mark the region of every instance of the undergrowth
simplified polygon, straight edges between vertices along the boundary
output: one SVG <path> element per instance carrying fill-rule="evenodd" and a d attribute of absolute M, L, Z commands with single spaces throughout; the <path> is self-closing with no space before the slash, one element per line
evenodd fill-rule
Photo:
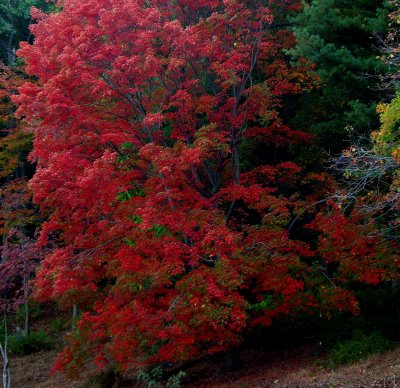
<path fill-rule="evenodd" d="M 359 331 L 355 331 L 353 338 L 336 344 L 332 349 L 328 355 L 328 367 L 334 368 L 340 365 L 350 364 L 366 358 L 371 355 L 382 353 L 390 349 L 391 345 L 391 342 L 379 332 L 375 332 L 369 335 L 366 335 Z"/>

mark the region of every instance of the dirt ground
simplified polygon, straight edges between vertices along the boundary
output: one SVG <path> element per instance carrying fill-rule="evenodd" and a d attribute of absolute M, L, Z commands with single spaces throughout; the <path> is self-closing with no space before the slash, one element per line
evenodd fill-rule
<path fill-rule="evenodd" d="M 238 371 L 228 373 L 224 371 L 222 358 L 200 361 L 186 370 L 187 376 L 184 382 L 184 386 L 191 387 L 231 387 L 235 388 L 266 387 L 375 387 L 400 387 L 400 348 L 382 355 L 376 355 L 356 364 L 339 368 L 333 371 L 320 366 L 321 355 L 317 355 L 315 347 L 299 347 L 289 350 L 269 353 L 259 349 L 249 349 L 241 353 L 242 367 Z M 70 381 L 64 375 L 49 376 L 49 371 L 56 355 L 56 351 L 46 351 L 12 359 L 12 373 L 13 379 L 12 386 L 18 388 L 69 388 L 82 387 L 84 380 Z M 134 384 L 130 387 L 139 385 Z"/>
<path fill-rule="evenodd" d="M 243 361 L 243 368 L 236 372 L 228 374 L 220 370 L 206 377 L 199 376 L 197 381 L 193 380 L 191 384 L 195 387 L 234 387 L 238 388 L 263 387 L 360 387 L 393 387 L 400 388 L 400 349 L 381 355 L 376 355 L 356 364 L 332 370 L 318 366 L 322 357 L 316 357 L 314 348 L 302 347 L 285 352 L 267 353 L 263 354 L 255 351 L 246 355 Z"/>

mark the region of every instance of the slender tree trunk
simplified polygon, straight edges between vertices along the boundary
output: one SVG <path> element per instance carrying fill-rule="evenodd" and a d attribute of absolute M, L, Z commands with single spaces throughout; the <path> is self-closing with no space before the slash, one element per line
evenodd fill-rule
<path fill-rule="evenodd" d="M 238 370 L 240 367 L 241 363 L 239 350 L 237 348 L 233 348 L 225 353 L 225 369 L 226 371 L 231 372 Z"/>
<path fill-rule="evenodd" d="M 28 282 L 30 278 L 29 266 L 27 262 L 26 252 L 24 242 L 22 239 L 24 235 L 24 228 L 21 228 L 21 235 L 20 246 L 23 257 L 23 277 L 24 309 L 24 324 L 23 337 L 27 337 L 29 333 L 29 295 Z M 25 172 L 25 168 L 23 164 L 21 167 L 21 177 L 24 178 L 26 177 Z"/>
<path fill-rule="evenodd" d="M 5 313 L 4 318 L 4 347 L 0 342 L 0 352 L 3 359 L 2 379 L 3 383 L 3 388 L 11 388 L 11 373 L 8 356 L 8 339 L 7 318 Z"/>
<path fill-rule="evenodd" d="M 398 292 L 400 287 L 400 280 L 392 280 L 392 288 L 393 292 Z"/>
<path fill-rule="evenodd" d="M 14 46 L 14 40 L 15 32 L 16 31 L 12 30 L 8 38 L 7 51 L 7 55 L 8 65 L 12 67 L 15 63 L 16 59 L 16 50 Z M 14 22 L 12 14 L 12 6 L 11 1 L 8 1 L 7 11 L 10 24 L 14 26 Z"/>
<path fill-rule="evenodd" d="M 24 276 L 24 310 L 25 308 L 24 314 L 25 312 L 24 327 L 23 336 L 26 337 L 28 336 L 30 327 L 29 326 L 30 322 L 29 317 L 29 309 L 28 296 L 28 292 L 26 284 L 27 280 L 26 276 Z"/>
<path fill-rule="evenodd" d="M 233 178 L 233 182 L 235 186 L 239 184 L 240 182 L 240 159 L 238 147 L 238 143 L 236 139 L 235 140 L 236 136 L 234 131 L 232 131 L 231 149 L 232 171 Z M 236 200 L 233 200 L 231 203 L 227 213 L 225 217 L 226 221 L 228 222 L 233 213 L 234 209 L 236 205 Z"/>
<path fill-rule="evenodd" d="M 237 185 L 240 183 L 240 160 L 238 140 L 236 138 L 236 133 L 233 140 L 232 141 L 231 149 L 232 155 L 232 160 L 233 178 L 234 184 Z"/>
<path fill-rule="evenodd" d="M 74 304 L 72 308 L 72 329 L 75 330 L 76 328 L 76 320 L 78 313 L 78 305 L 76 304 Z"/>
<path fill-rule="evenodd" d="M 394 302 L 394 307 L 396 315 L 397 322 L 399 325 L 399 331 L 400 329 L 400 309 L 398 301 L 398 299 L 400 296 L 400 281 L 398 280 L 392 280 L 392 291 L 395 303 Z"/>

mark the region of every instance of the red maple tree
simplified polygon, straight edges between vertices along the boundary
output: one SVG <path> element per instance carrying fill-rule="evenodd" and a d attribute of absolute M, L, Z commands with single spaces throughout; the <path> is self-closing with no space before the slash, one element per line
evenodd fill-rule
<path fill-rule="evenodd" d="M 42 229 L 41 241 L 54 240 L 59 246 L 43 261 L 36 285 L 36 294 L 42 300 L 54 299 L 67 306 L 77 303 L 83 312 L 69 347 L 60 355 L 57 368 L 73 366 L 77 357 L 93 357 L 100 367 L 114 362 L 122 368 L 132 364 L 188 359 L 199 355 L 228 349 L 238 343 L 245 328 L 258 324 L 269 325 L 275 317 L 318 307 L 357 310 L 356 302 L 349 292 L 339 287 L 328 289 L 326 279 L 311 264 L 319 257 L 306 243 L 293 239 L 287 227 L 301 208 L 325 196 L 330 185 L 320 185 L 325 176 L 308 177 L 306 182 L 301 168 L 283 157 L 293 143 L 310 141 L 309 135 L 286 127 L 280 118 L 282 96 L 301 92 L 312 86 L 314 76 L 306 62 L 289 64 L 283 53 L 295 44 L 292 34 L 281 27 L 286 14 L 300 8 L 297 0 L 239 0 L 164 1 L 121 0 L 59 1 L 61 12 L 47 16 L 36 10 L 32 14 L 39 22 L 31 28 L 36 37 L 34 45 L 23 44 L 19 54 L 27 63 L 28 72 L 39 79 L 39 83 L 26 83 L 15 100 L 35 133 L 34 150 L 30 157 L 39 164 L 31 184 L 37 203 L 52 214 Z M 303 183 L 306 188 L 301 196 L 297 189 Z M 246 149 L 252 149 L 252 155 L 246 155 Z"/>

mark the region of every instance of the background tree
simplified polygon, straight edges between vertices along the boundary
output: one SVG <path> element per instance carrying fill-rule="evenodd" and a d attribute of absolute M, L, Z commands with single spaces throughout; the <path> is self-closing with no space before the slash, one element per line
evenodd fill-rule
<path fill-rule="evenodd" d="M 1 186 L 0 219 L 1 250 L 0 265 L 0 287 L 2 299 L 0 309 L 4 319 L 4 341 L 1 345 L 1 352 L 3 359 L 3 387 L 9 387 L 11 383 L 11 372 L 8 357 L 7 341 L 10 330 L 7 324 L 7 316 L 23 306 L 25 318 L 22 335 L 27 336 L 29 329 L 29 316 L 28 299 L 30 295 L 30 280 L 34 273 L 34 269 L 41 257 L 40 250 L 36 249 L 34 242 L 34 232 L 38 224 L 37 209 L 32 205 L 30 191 L 27 186 L 27 179 L 33 174 L 34 166 L 27 162 L 27 156 L 32 148 L 32 136 L 25 129 L 21 121 L 14 117 L 15 107 L 11 100 L 12 96 L 25 77 L 21 69 L 16 62 L 16 51 L 20 40 L 33 40 L 27 25 L 31 22 L 30 9 L 33 4 L 48 9 L 52 7 L 44 1 L 0 1 L 0 182 Z M 2 60 L 9 66 L 3 65 Z"/>
<path fill-rule="evenodd" d="M 399 151 L 400 137 L 399 132 L 400 104 L 398 78 L 399 60 L 398 37 L 399 5 L 397 1 L 392 1 L 392 5 L 395 11 L 389 15 L 391 20 L 389 34 L 382 44 L 380 59 L 391 70 L 382 77 L 384 87 L 388 94 L 393 92 L 397 94 L 390 103 L 382 103 L 378 105 L 377 112 L 380 116 L 380 128 L 371 134 L 371 138 L 355 137 L 352 146 L 341 155 L 332 159 L 332 167 L 337 173 L 342 175 L 345 184 L 342 199 L 351 206 L 355 204 L 366 213 L 373 217 L 378 219 L 381 226 L 381 230 L 387 238 L 397 241 L 399 237 L 398 232 L 399 220 L 398 216 L 399 206 Z"/>
<path fill-rule="evenodd" d="M 54 6 L 45 0 L 0 0 L 0 61 L 4 62 L 7 65 L 14 65 L 16 61 L 16 53 L 20 41 L 26 41 L 31 42 L 33 38 L 28 27 L 32 20 L 30 16 L 30 10 L 32 6 L 36 7 L 43 10 L 49 10 L 54 8 Z"/>
<path fill-rule="evenodd" d="M 389 2 L 382 0 L 315 0 L 305 3 L 304 10 L 291 19 L 298 44 L 291 52 L 295 58 L 302 56 L 311 60 L 315 65 L 320 81 L 320 87 L 292 102 L 293 117 L 290 124 L 294 127 L 318 135 L 320 146 L 332 153 L 338 153 L 345 147 L 349 128 L 360 134 L 368 134 L 378 126 L 379 122 L 376 112 L 376 104 L 386 96 L 378 90 L 378 76 L 386 73 L 386 67 L 379 58 L 380 54 L 377 35 L 383 37 L 387 35 L 388 13 L 391 8 Z"/>

